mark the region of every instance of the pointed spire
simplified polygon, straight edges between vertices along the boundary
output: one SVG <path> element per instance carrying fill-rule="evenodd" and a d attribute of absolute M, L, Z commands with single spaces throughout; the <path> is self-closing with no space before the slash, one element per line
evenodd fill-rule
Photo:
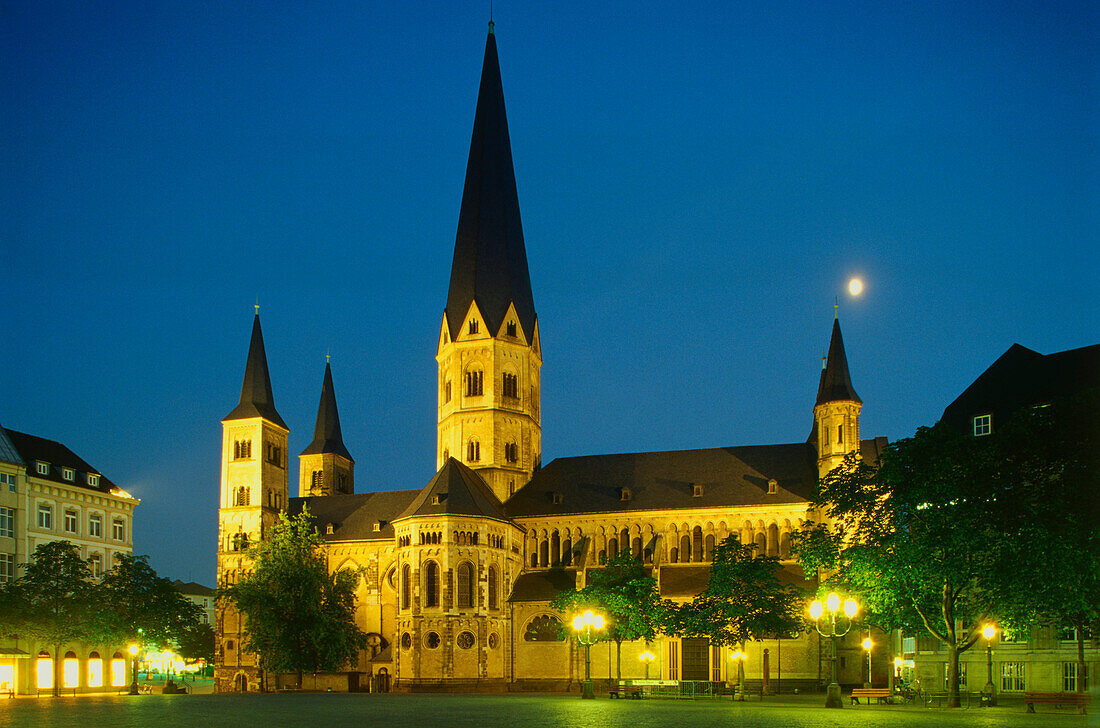
<path fill-rule="evenodd" d="M 262 417 L 279 426 L 288 429 L 275 408 L 259 317 L 257 309 L 254 320 L 249 350 L 239 404 L 223 421 Z"/>
<path fill-rule="evenodd" d="M 834 401 L 853 401 L 862 403 L 855 391 L 851 381 L 838 318 L 835 316 L 827 359 L 821 374 L 816 404 Z"/>
<path fill-rule="evenodd" d="M 336 454 L 354 462 L 343 443 L 339 417 L 333 383 L 330 364 L 326 363 L 323 385 L 318 410 L 313 441 L 300 455 L 326 453 Z"/>
<path fill-rule="evenodd" d="M 510 302 L 515 304 L 520 324 L 529 342 L 534 336 L 535 313 L 523 236 L 495 37 L 491 24 L 487 40 L 455 246 L 446 311 L 452 339 L 456 338 L 472 302 L 476 301 L 490 334 L 495 335 L 502 323 Z"/>

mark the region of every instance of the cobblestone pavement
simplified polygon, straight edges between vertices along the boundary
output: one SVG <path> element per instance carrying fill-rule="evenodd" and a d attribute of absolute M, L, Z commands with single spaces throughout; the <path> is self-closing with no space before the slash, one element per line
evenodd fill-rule
<path fill-rule="evenodd" d="M 1066 711 L 1026 714 L 1022 705 L 1001 706 L 991 709 L 927 709 L 904 706 L 858 706 L 826 711 L 815 696 L 737 704 L 730 701 L 582 700 L 577 696 L 352 694 L 300 694 L 88 696 L 73 698 L 22 698 L 0 701 L 0 726 L 19 728 L 59 727 L 94 728 L 158 728 L 162 726 L 198 726 L 202 728 L 307 728 L 314 726 L 329 728 L 421 728 L 666 728 L 692 726 L 710 728 L 943 728 L 966 725 L 993 728 L 1098 727 L 1097 715 L 1082 716 Z"/>

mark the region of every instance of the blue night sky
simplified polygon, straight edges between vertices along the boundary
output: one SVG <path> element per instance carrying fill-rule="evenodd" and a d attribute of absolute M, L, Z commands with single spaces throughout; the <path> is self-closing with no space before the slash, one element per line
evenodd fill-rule
<path fill-rule="evenodd" d="M 865 404 L 861 433 L 898 439 L 937 419 L 945 406 L 1014 341 L 1046 354 L 1100 341 L 1100 44 L 1100 12 L 1090 3 L 1007 2 L 867 3 L 496 2 L 496 29 L 531 277 L 542 336 L 544 462 L 566 455 L 801 441 L 807 433 L 837 295 L 853 380 Z M 435 340 L 443 311 L 485 41 L 488 3 L 8 2 L 0 5 L 0 255 L 5 307 L 0 323 L 0 425 L 62 441 L 140 499 L 134 545 L 164 575 L 214 584 L 221 420 L 238 401 L 253 312 L 258 297 L 277 407 L 291 429 L 292 456 L 310 442 L 326 355 L 330 350 L 346 445 L 356 459 L 356 491 L 421 487 L 435 472 Z M 853 274 L 867 282 L 860 299 L 844 294 Z"/>

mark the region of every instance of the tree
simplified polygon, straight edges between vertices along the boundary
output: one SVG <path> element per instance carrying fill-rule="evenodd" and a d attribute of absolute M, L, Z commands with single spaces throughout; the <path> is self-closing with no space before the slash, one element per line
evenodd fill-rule
<path fill-rule="evenodd" d="M 199 623 L 184 633 L 179 640 L 178 645 L 181 656 L 187 660 L 205 660 L 207 665 L 212 665 L 214 661 L 215 647 L 215 632 L 211 625 L 203 623 Z"/>
<path fill-rule="evenodd" d="M 806 571 L 821 569 L 833 572 L 830 582 L 858 594 L 867 620 L 883 627 L 925 631 L 947 647 L 949 669 L 949 706 L 959 706 L 958 680 L 959 656 L 978 641 L 984 623 L 995 608 L 996 596 L 1011 573 L 1000 567 L 1012 535 L 1004 528 L 1006 515 L 1011 509 L 1011 494 L 999 474 L 996 454 L 988 439 L 963 436 L 941 424 L 889 445 L 874 465 L 853 454 L 822 480 L 814 502 L 827 516 L 823 523 L 810 523 L 796 538 L 796 550 Z"/>
<path fill-rule="evenodd" d="M 754 546 L 743 544 L 734 536 L 729 536 L 713 548 L 712 560 L 706 588 L 690 602 L 684 604 L 678 609 L 677 621 L 680 631 L 686 636 L 707 637 L 713 645 L 737 645 L 743 648 L 746 641 L 768 639 L 798 631 L 802 626 L 801 608 L 803 600 L 802 590 L 792 584 L 785 584 L 779 579 L 780 564 L 778 558 L 758 553 Z M 744 665 L 739 660 L 739 669 Z"/>
<path fill-rule="evenodd" d="M 235 584 L 220 591 L 246 619 L 248 636 L 245 648 L 257 655 L 260 667 L 266 671 L 278 673 L 297 672 L 300 686 L 303 672 L 337 671 L 357 663 L 358 652 L 366 646 L 366 636 L 355 623 L 355 589 L 362 572 L 346 569 L 329 574 L 323 554 L 323 541 L 310 519 L 308 509 L 295 516 L 281 515 L 270 537 L 249 548 L 248 554 L 252 561 L 252 571 Z"/>
<path fill-rule="evenodd" d="M 113 643 L 151 643 L 162 647 L 172 644 L 178 645 L 188 631 L 198 625 L 202 613 L 201 609 L 177 591 L 171 580 L 158 576 L 145 555 L 120 554 L 111 570 L 107 571 L 96 591 L 102 604 L 98 620 L 102 641 Z M 136 669 L 133 680 L 136 686 Z"/>
<path fill-rule="evenodd" d="M 53 686 L 55 696 L 60 695 L 61 648 L 66 644 L 87 639 L 94 635 L 93 618 L 96 611 L 91 570 L 75 546 L 67 541 L 55 541 L 38 546 L 28 563 L 24 564 L 24 574 L 6 586 L 0 599 L 3 604 L 5 628 L 22 637 L 53 646 L 54 669 Z"/>
<path fill-rule="evenodd" d="M 594 608 L 602 612 L 607 620 L 607 626 L 599 640 L 613 640 L 616 645 L 616 677 L 621 680 L 621 643 L 642 639 L 649 643 L 660 632 L 670 604 L 661 600 L 655 579 L 647 574 L 640 560 L 624 549 L 603 567 L 587 570 L 587 585 L 582 590 L 562 592 L 551 602 L 551 606 L 564 613 L 574 612 L 580 607 Z"/>

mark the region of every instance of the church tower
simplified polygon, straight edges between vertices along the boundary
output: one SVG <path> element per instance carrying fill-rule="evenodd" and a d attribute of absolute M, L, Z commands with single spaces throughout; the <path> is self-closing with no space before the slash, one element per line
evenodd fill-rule
<path fill-rule="evenodd" d="M 353 493 L 353 475 L 354 461 L 343 443 L 330 364 L 326 364 L 313 441 L 300 455 L 299 497 L 347 494 Z"/>
<path fill-rule="evenodd" d="M 458 226 L 448 296 L 437 343 L 438 389 L 437 471 L 453 456 L 480 474 L 502 502 L 525 484 L 541 463 L 540 387 L 541 349 L 524 244 L 495 37 L 490 22 Z"/>
<path fill-rule="evenodd" d="M 838 317 L 835 316 L 827 358 L 823 363 L 814 413 L 814 429 L 811 438 L 817 447 L 819 477 L 823 477 L 840 463 L 848 453 L 858 451 L 860 440 L 859 418 L 862 404 L 852 385 Z"/>
<path fill-rule="evenodd" d="M 221 462 L 219 515 L 218 587 L 224 587 L 236 582 L 248 566 L 245 550 L 270 532 L 280 511 L 286 509 L 288 500 L 287 441 L 289 430 L 275 408 L 257 307 L 239 403 L 223 420 L 223 446 Z M 242 650 L 243 626 L 241 618 L 229 605 L 222 603 L 219 607 L 216 622 L 216 689 L 220 692 L 254 690 L 259 677 L 255 656 Z"/>

